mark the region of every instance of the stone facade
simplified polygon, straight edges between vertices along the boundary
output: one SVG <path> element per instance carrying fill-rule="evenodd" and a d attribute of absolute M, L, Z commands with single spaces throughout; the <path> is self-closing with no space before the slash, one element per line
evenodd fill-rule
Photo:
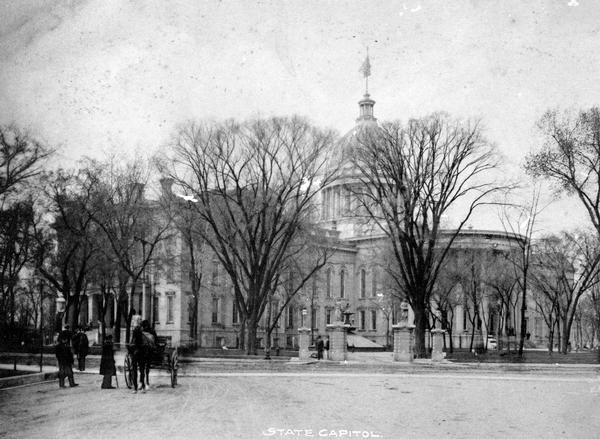
<path fill-rule="evenodd" d="M 401 305 L 389 299 L 390 286 L 385 281 L 382 262 L 386 255 L 382 253 L 388 238 L 372 224 L 356 217 L 357 206 L 350 189 L 357 182 L 355 170 L 343 159 L 352 153 L 352 142 L 358 131 L 377 127 L 373 113 L 374 101 L 367 96 L 359 102 L 360 115 L 355 126 L 338 144 L 336 153 L 344 163 L 338 178 L 320 193 L 318 224 L 335 243 L 334 251 L 326 266 L 315 277 L 313 285 L 293 300 L 282 313 L 278 326 L 272 333 L 272 346 L 295 349 L 299 347 L 299 328 L 303 325 L 309 328 L 309 340 L 311 345 L 318 335 L 330 338 L 330 356 L 344 360 L 346 354 L 338 346 L 345 343 L 346 333 L 337 326 L 334 310 L 340 306 L 348 311 L 349 324 L 356 328 L 355 333 L 383 346 L 391 344 L 392 325 L 398 321 Z M 141 310 L 142 317 L 154 323 L 158 335 L 171 337 L 173 344 L 192 343 L 202 347 L 237 347 L 239 343 L 240 318 L 235 308 L 233 291 L 222 268 L 206 251 L 202 262 L 203 280 L 198 299 L 198 337 L 192 338 L 191 317 L 194 300 L 186 268 L 186 249 L 180 238 L 174 238 L 160 247 L 157 252 L 157 261 L 149 267 L 144 281 L 139 283 L 137 296 L 131 299 L 132 306 Z M 510 249 L 520 237 L 497 231 L 475 230 L 463 230 L 454 243 L 454 248 L 496 251 Z M 471 329 L 464 306 L 458 305 L 454 311 L 452 340 L 455 347 L 465 348 L 470 345 Z M 528 311 L 528 330 L 534 340 L 543 341 L 545 327 L 531 306 Z M 96 324 L 98 317 L 97 303 L 91 296 L 84 308 L 83 322 Z M 493 304 L 482 301 L 481 312 L 486 322 L 494 319 Z M 264 345 L 265 315 L 258 331 L 259 345 Z M 274 297 L 272 305 L 276 308 L 284 299 Z M 408 324 L 413 322 L 412 313 L 409 309 Z M 486 329 L 482 328 L 483 340 L 488 336 Z M 441 237 L 450 236 L 452 231 L 445 231 Z M 401 356 L 409 355 L 408 351 L 399 350 Z M 402 341 L 409 335 L 400 331 Z M 109 314 L 115 308 L 109 305 Z M 394 336 L 394 353 L 397 348 Z M 515 330 L 519 332 L 518 321 Z"/>

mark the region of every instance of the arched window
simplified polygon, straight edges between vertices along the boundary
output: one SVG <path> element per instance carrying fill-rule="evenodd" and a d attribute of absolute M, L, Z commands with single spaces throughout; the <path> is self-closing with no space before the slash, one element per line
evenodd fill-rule
<path fill-rule="evenodd" d="M 366 294 L 366 273 L 365 269 L 361 269 L 360 274 L 360 296 L 361 298 L 365 298 Z"/>
<path fill-rule="evenodd" d="M 345 271 L 343 268 L 340 272 L 340 298 L 344 298 L 345 296 Z"/>

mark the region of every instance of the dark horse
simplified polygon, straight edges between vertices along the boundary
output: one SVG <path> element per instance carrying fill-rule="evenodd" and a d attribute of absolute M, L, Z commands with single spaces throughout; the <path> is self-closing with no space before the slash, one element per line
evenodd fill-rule
<path fill-rule="evenodd" d="M 138 388 L 137 376 L 139 370 L 140 378 L 140 386 L 143 393 L 146 391 L 146 383 L 148 379 L 150 359 L 152 354 L 152 348 L 147 338 L 144 334 L 141 325 L 134 328 L 132 335 L 132 348 L 131 352 L 132 360 L 132 378 L 134 389 L 133 393 L 137 392 Z"/>
<path fill-rule="evenodd" d="M 152 328 L 147 320 L 143 320 L 141 323 L 142 332 L 147 349 L 147 355 L 145 363 L 145 367 L 144 372 L 141 373 L 142 383 L 145 378 L 145 384 L 149 389 L 149 376 L 151 361 L 152 356 L 154 355 L 154 351 L 156 347 L 156 341 L 157 337 L 156 333 Z"/>

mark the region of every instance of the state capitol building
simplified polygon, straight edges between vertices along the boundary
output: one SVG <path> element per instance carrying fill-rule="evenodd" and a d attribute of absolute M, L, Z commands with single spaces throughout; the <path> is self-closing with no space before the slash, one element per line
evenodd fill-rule
<path fill-rule="evenodd" d="M 357 207 L 348 188 L 357 180 L 350 160 L 345 160 L 359 131 L 377 126 L 374 110 L 375 101 L 366 92 L 359 103 L 359 113 L 354 127 L 334 145 L 342 157 L 341 172 L 319 195 L 319 216 L 318 225 L 328 237 L 333 249 L 327 263 L 307 285 L 288 305 L 281 315 L 278 326 L 272 333 L 272 346 L 293 349 L 298 347 L 298 328 L 303 327 L 310 328 L 313 339 L 319 335 L 326 336 L 326 326 L 333 322 L 335 309 L 340 307 L 346 311 L 348 321 L 354 329 L 353 343 L 358 347 L 383 347 L 391 344 L 391 325 L 397 322 L 402 304 L 399 299 L 391 299 L 381 261 L 387 237 L 381 231 L 365 225 L 365 221 L 352 214 Z M 189 276 L 184 267 L 183 258 L 186 252 L 183 240 L 176 237 L 158 247 L 158 256 L 167 251 L 172 255 L 183 255 L 171 259 L 170 266 L 157 270 L 150 269 L 145 282 L 131 300 L 132 306 L 141 311 L 142 317 L 152 322 L 159 335 L 170 337 L 174 345 L 193 343 L 197 347 L 218 348 L 239 346 L 240 317 L 235 307 L 234 294 L 226 273 L 215 258 L 206 257 L 202 267 L 202 285 L 200 289 L 196 338 L 191 330 L 193 309 Z M 461 230 L 452 247 L 465 251 L 480 252 L 508 250 L 521 238 L 502 231 L 468 229 Z M 489 303 L 484 299 L 480 311 L 486 323 L 477 327 L 484 338 L 489 334 L 494 335 L 500 319 L 510 319 L 514 322 L 510 330 L 518 334 L 520 324 L 515 316 L 508 317 L 506 311 L 501 316 L 496 303 Z M 467 318 L 466 300 L 463 305 L 456 306 L 452 314 L 452 335 L 454 347 L 469 347 L 472 326 Z M 529 306 L 525 323 L 533 341 L 544 346 L 546 329 L 542 319 L 535 315 L 535 306 Z M 98 325 L 98 312 L 96 300 L 84 298 L 79 321 L 94 327 Z M 258 330 L 258 342 L 264 347 L 265 326 L 263 321 Z M 106 325 L 111 326 L 115 305 L 109 304 Z M 164 191 L 169 192 L 171 182 L 165 179 L 160 181 Z M 283 300 L 275 295 L 271 305 L 276 309 Z M 505 330 L 512 325 L 507 321 L 504 326 Z"/>

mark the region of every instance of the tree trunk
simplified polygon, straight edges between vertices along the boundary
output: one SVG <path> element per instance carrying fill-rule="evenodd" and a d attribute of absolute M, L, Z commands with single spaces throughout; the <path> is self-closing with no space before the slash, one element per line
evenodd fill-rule
<path fill-rule="evenodd" d="M 257 333 L 257 322 L 255 318 L 251 317 L 248 321 L 248 326 L 247 330 L 248 336 L 246 349 L 247 355 L 256 355 L 257 353 L 256 341 Z"/>
<path fill-rule="evenodd" d="M 245 341 L 246 333 L 246 318 L 242 318 L 240 321 L 240 325 L 238 339 L 238 349 L 245 350 L 246 345 Z"/>
<path fill-rule="evenodd" d="M 561 333 L 560 319 L 558 318 L 557 318 L 556 323 L 556 334 L 558 338 L 558 344 L 557 342 L 558 350 L 559 353 L 561 349 L 562 334 Z"/>
<path fill-rule="evenodd" d="M 561 351 L 564 355 L 568 353 L 570 334 L 572 323 L 572 319 L 570 320 L 565 321 L 567 322 L 563 322 L 562 332 L 563 332 L 562 336 L 562 340 Z"/>
<path fill-rule="evenodd" d="M 415 320 L 415 355 L 419 358 L 425 358 L 427 354 L 425 346 L 425 335 L 427 324 L 427 311 L 425 306 L 418 306 L 413 309 Z"/>
<path fill-rule="evenodd" d="M 520 313 L 520 331 L 519 344 L 518 357 L 522 357 L 523 354 L 524 342 L 526 335 L 527 328 L 525 326 L 526 302 L 527 293 L 526 286 L 524 286 L 522 296 L 521 308 Z"/>

